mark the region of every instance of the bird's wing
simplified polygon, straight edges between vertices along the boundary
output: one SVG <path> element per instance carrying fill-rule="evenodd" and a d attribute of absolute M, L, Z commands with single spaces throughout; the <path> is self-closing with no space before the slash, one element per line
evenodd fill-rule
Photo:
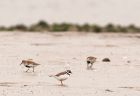
<path fill-rule="evenodd" d="M 60 76 L 66 74 L 66 72 L 61 72 L 55 75 L 56 76 Z"/>

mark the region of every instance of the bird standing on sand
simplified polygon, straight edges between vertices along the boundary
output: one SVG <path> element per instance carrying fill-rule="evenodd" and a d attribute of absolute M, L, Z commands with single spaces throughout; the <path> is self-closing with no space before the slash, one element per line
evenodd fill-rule
<path fill-rule="evenodd" d="M 87 57 L 87 69 L 94 69 L 92 68 L 93 64 L 94 63 L 95 63 L 97 58 L 92 56 L 88 56 L 90 57 Z"/>
<path fill-rule="evenodd" d="M 66 71 L 58 73 L 59 74 L 54 75 L 50 75 L 49 77 L 53 77 L 57 79 L 59 82 L 60 80 L 62 87 L 63 85 L 63 81 L 69 78 L 72 73 L 71 70 L 66 70 Z"/>
<path fill-rule="evenodd" d="M 33 72 L 34 72 L 34 68 L 39 65 L 41 65 L 35 62 L 31 59 L 26 59 L 28 60 L 22 60 L 21 64 L 19 65 L 23 65 L 22 64 L 27 68 L 29 68 L 25 71 L 28 72 L 30 68 L 33 68 Z"/>

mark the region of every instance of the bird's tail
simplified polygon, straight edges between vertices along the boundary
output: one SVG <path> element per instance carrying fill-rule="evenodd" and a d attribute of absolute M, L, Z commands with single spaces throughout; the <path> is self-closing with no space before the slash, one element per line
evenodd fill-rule
<path fill-rule="evenodd" d="M 50 77 L 54 77 L 54 75 L 47 75 Z"/>
<path fill-rule="evenodd" d="M 42 64 L 36 63 L 33 64 L 36 65 L 40 65 Z"/>

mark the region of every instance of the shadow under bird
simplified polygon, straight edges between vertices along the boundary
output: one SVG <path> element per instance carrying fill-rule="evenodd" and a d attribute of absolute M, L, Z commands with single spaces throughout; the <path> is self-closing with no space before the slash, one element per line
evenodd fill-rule
<path fill-rule="evenodd" d="M 68 79 L 72 73 L 72 71 L 70 70 L 66 70 L 66 71 L 58 73 L 55 75 L 51 75 L 48 77 L 53 77 L 59 81 L 60 81 L 62 86 L 64 85 L 63 82 L 63 81 Z"/>
<path fill-rule="evenodd" d="M 94 63 L 95 63 L 97 58 L 92 56 L 88 56 L 90 57 L 87 57 L 87 69 L 94 69 L 92 68 L 93 64 Z"/>
<path fill-rule="evenodd" d="M 28 72 L 30 69 L 31 67 L 33 69 L 33 73 L 35 69 L 34 68 L 39 65 L 41 65 L 35 62 L 31 59 L 27 59 L 29 60 L 22 60 L 21 64 L 19 65 L 23 65 L 22 64 L 27 68 L 29 68 L 25 71 Z"/>

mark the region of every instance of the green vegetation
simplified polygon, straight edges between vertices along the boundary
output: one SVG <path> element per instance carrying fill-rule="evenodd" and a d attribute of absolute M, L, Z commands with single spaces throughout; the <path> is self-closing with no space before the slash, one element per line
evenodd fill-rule
<path fill-rule="evenodd" d="M 127 26 L 115 25 L 110 23 L 104 26 L 100 26 L 95 24 L 89 24 L 87 23 L 82 25 L 78 24 L 66 23 L 59 23 L 49 24 L 46 22 L 42 20 L 37 23 L 33 24 L 29 26 L 25 26 L 24 24 L 20 24 L 8 27 L 0 26 L 0 31 L 24 31 L 39 32 L 49 32 L 47 31 L 54 32 L 62 32 L 71 31 L 86 32 L 97 32 L 95 33 L 104 32 L 140 32 L 140 27 L 137 27 L 133 24 Z"/>
<path fill-rule="evenodd" d="M 69 31 L 69 29 L 71 25 L 66 23 L 59 24 L 55 23 L 51 25 L 50 30 L 50 31 L 54 32 L 65 31 Z"/>
<path fill-rule="evenodd" d="M 45 31 L 49 31 L 49 24 L 44 21 L 40 21 L 36 24 L 31 25 L 28 29 L 30 29 L 27 31 L 34 31 L 32 32 L 36 31 L 40 32 L 41 30 L 41 32 Z"/>

